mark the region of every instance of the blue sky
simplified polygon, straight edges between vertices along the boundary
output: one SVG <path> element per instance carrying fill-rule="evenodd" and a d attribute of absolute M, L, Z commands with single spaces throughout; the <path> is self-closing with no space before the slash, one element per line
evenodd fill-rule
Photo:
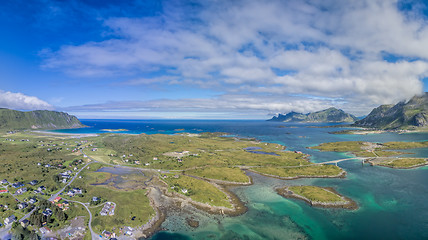
<path fill-rule="evenodd" d="M 0 3 L 0 80 L 0 106 L 20 110 L 48 109 L 68 112 L 82 118 L 140 118 L 265 119 L 276 113 L 317 111 L 333 106 L 358 115 L 365 115 L 375 106 L 406 100 L 427 90 L 425 82 L 428 76 L 428 8 L 424 1 L 364 0 L 332 1 L 299 0 L 267 1 L 258 0 L 214 1 L 94 1 L 5 0 Z"/>

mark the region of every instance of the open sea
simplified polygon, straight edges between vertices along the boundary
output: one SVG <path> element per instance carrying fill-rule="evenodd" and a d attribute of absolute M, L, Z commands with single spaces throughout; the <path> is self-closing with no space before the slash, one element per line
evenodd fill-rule
<path fill-rule="evenodd" d="M 185 220 L 186 216 L 170 214 L 162 225 L 163 231 L 157 233 L 151 239 L 155 240 L 166 239 L 366 239 L 428 239 L 428 167 L 409 170 L 401 170 L 363 165 L 359 160 L 342 162 L 338 165 L 348 172 L 345 179 L 315 179 L 281 180 L 251 174 L 255 185 L 238 187 L 231 189 L 247 204 L 248 212 L 238 217 L 211 216 L 202 212 L 194 214 L 194 219 L 200 221 L 200 226 L 195 229 L 188 226 Z M 107 132 L 102 129 L 128 129 L 121 133 L 136 134 L 142 133 L 151 134 L 159 133 L 168 134 L 184 132 L 196 133 L 201 132 L 223 132 L 242 137 L 254 137 L 261 141 L 276 143 L 286 146 L 290 150 L 295 150 L 310 154 L 312 162 L 321 162 L 345 158 L 352 156 L 341 153 L 321 152 L 306 148 L 325 142 L 358 140 L 378 142 L 397 141 L 428 141 L 428 134 L 416 133 L 406 134 L 388 133 L 364 135 L 335 135 L 327 132 L 343 130 L 340 126 L 332 128 L 314 128 L 314 126 L 325 126 L 329 124 L 295 124 L 261 121 L 225 120 L 81 120 L 88 128 L 61 130 L 56 131 L 71 133 L 98 133 Z M 355 200 L 359 206 L 359 210 L 327 209 L 311 207 L 303 201 L 283 198 L 275 193 L 274 188 L 287 185 L 300 185 L 302 184 L 333 187 L 340 193 Z M 415 157 L 428 157 L 428 148 L 410 150 Z"/>

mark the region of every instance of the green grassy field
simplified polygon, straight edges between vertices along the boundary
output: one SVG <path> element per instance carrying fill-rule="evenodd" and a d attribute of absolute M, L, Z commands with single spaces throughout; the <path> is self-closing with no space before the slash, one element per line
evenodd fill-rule
<path fill-rule="evenodd" d="M 231 208 L 232 207 L 228 200 L 228 196 L 213 185 L 203 180 L 196 179 L 188 176 L 180 175 L 176 179 L 173 174 L 169 174 L 163 180 L 169 184 L 170 191 L 174 191 L 180 194 L 188 196 L 194 201 L 208 204 L 212 206 L 219 206 Z M 185 189 L 188 193 L 184 193 Z M 174 189 L 170 188 L 174 187 Z"/>
<path fill-rule="evenodd" d="M 314 165 L 310 166 L 306 166 L 293 168 L 281 168 L 269 167 L 253 168 L 252 170 L 256 172 L 261 172 L 259 173 L 265 174 L 288 178 L 303 177 L 307 177 L 330 176 L 336 176 L 340 174 L 343 170 L 336 166 L 332 165 Z"/>
<path fill-rule="evenodd" d="M 148 222 L 155 214 L 154 210 L 150 205 L 148 197 L 145 195 L 147 190 L 140 189 L 133 191 L 118 191 L 107 188 L 98 187 L 97 191 L 92 192 L 111 202 L 116 203 L 116 208 L 113 216 L 101 216 L 100 213 L 102 206 L 91 208 L 91 210 L 93 217 L 92 226 L 99 234 L 104 230 L 106 230 L 118 233 L 117 229 L 125 226 L 138 227 Z"/>
<path fill-rule="evenodd" d="M 143 189 L 143 185 L 140 183 L 140 187 L 134 188 L 117 189 L 111 185 L 99 185 L 95 186 L 91 184 L 102 183 L 115 175 L 103 172 L 93 172 L 103 166 L 101 163 L 97 163 L 89 165 L 90 169 L 85 169 L 81 174 L 82 178 L 74 181 L 71 187 L 78 187 L 86 192 L 82 195 L 77 195 L 68 199 L 83 202 L 90 202 L 93 197 L 101 198 L 103 203 L 107 201 L 116 203 L 115 216 L 101 216 L 100 214 L 101 206 L 96 208 L 90 208 L 93 215 L 92 227 L 99 233 L 106 230 L 118 233 L 118 229 L 125 226 L 136 227 L 140 226 L 146 223 L 149 219 L 153 217 L 155 213 L 154 209 L 150 205 L 149 199 L 146 195 L 146 189 Z M 134 220 L 131 219 L 135 216 Z"/>
<path fill-rule="evenodd" d="M 379 161 L 374 161 L 372 162 L 376 165 L 391 167 L 396 168 L 409 168 L 420 165 L 424 164 L 428 164 L 428 163 L 427 159 L 423 158 L 397 158 L 395 159 L 387 159 Z"/>
<path fill-rule="evenodd" d="M 364 148 L 368 148 L 373 150 L 380 156 L 389 156 L 401 154 L 403 152 L 383 151 L 384 150 L 393 150 L 406 149 L 421 148 L 428 147 L 428 141 L 422 142 L 389 142 L 377 144 L 367 142 L 357 141 L 347 141 L 343 142 L 335 142 L 323 143 L 317 146 L 308 147 L 312 149 L 317 149 L 321 151 L 346 152 L 351 152 L 357 155 L 361 156 L 365 156 L 371 152 L 366 154 Z"/>
<path fill-rule="evenodd" d="M 2 168 L 0 168 L 0 179 L 6 179 L 11 183 L 18 182 L 23 182 L 27 187 L 29 192 L 42 185 L 48 189 L 44 193 L 54 192 L 60 188 L 63 184 L 54 181 L 53 176 L 65 171 L 70 170 L 74 171 L 74 167 L 81 167 L 81 163 L 70 167 L 68 163 L 82 159 L 82 157 L 75 153 L 72 153 L 72 149 L 76 146 L 75 140 L 56 139 L 56 138 L 49 139 L 45 137 L 35 137 L 31 134 L 25 135 L 20 133 L 18 138 L 14 133 L 6 138 L 11 139 L 17 139 L 15 142 L 5 141 L 4 138 L 0 140 L 0 161 L 2 164 Z M 38 184 L 34 186 L 27 184 L 33 180 L 39 180 Z M 29 141 L 22 141 L 16 142 L 20 139 L 29 139 Z M 52 151 L 48 151 L 49 148 L 60 148 Z M 47 163 L 51 167 L 44 167 Z M 10 189 L 14 191 L 15 189 Z"/>
<path fill-rule="evenodd" d="M 283 151 L 283 145 L 263 143 L 247 140 L 222 137 L 215 135 L 202 135 L 198 137 L 192 137 L 176 135 L 166 135 L 156 134 L 154 135 L 124 136 L 125 135 L 112 135 L 103 138 L 103 144 L 108 148 L 115 150 L 119 156 L 125 155 L 127 160 L 139 160 L 142 166 L 148 162 L 147 168 L 152 168 L 170 170 L 184 170 L 195 167 L 215 166 L 218 167 L 232 167 L 237 165 L 256 166 L 270 165 L 277 166 L 292 166 L 302 164 L 309 164 L 304 155 L 288 151 Z M 261 149 L 256 151 L 263 151 L 277 154 L 278 156 L 253 153 L 243 150 L 248 147 L 260 147 Z M 172 156 L 175 152 L 181 153 L 187 151 L 185 154 Z"/>
<path fill-rule="evenodd" d="M 296 194 L 304 197 L 312 201 L 320 202 L 325 203 L 329 203 L 340 202 L 344 200 L 340 197 L 340 196 L 325 189 L 321 187 L 313 186 L 291 186 L 287 188 L 289 190 Z"/>
<path fill-rule="evenodd" d="M 241 169 L 237 168 L 215 167 L 205 167 L 207 168 L 189 170 L 185 172 L 187 174 L 196 176 L 204 178 L 220 180 L 224 181 L 235 182 L 244 183 L 249 182 L 249 177 L 245 175 L 245 174 Z"/>
<path fill-rule="evenodd" d="M 359 157 L 387 157 L 399 155 L 403 154 L 407 154 L 406 153 L 394 151 L 389 151 L 378 150 L 374 151 L 365 151 L 353 152 L 353 154 Z"/>
<path fill-rule="evenodd" d="M 385 149 L 392 149 L 390 150 L 399 149 L 408 149 L 419 148 L 423 148 L 428 147 L 428 141 L 423 141 L 425 142 L 387 142 L 382 144 Z"/>
<path fill-rule="evenodd" d="M 311 149 L 317 149 L 321 151 L 343 152 L 357 152 L 361 151 L 361 147 L 365 146 L 364 145 L 364 142 L 360 141 L 346 141 L 344 142 L 333 142 L 321 143 L 321 144 L 317 146 L 309 147 Z"/>

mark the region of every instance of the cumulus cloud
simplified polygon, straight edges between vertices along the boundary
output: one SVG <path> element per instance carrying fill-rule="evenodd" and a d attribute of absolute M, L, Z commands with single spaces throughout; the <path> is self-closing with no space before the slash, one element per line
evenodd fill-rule
<path fill-rule="evenodd" d="M 104 116 L 107 115 L 113 116 L 118 113 L 125 113 L 131 116 L 144 116 L 148 113 L 162 113 L 170 117 L 178 115 L 182 117 L 182 113 L 203 113 L 213 117 L 213 113 L 223 112 L 222 118 L 235 118 L 239 116 L 246 118 L 261 119 L 265 119 L 269 116 L 279 113 L 293 111 L 306 113 L 328 108 L 334 106 L 341 108 L 347 111 L 355 112 L 359 114 L 363 114 L 361 110 L 371 106 L 363 104 L 358 104 L 354 106 L 344 101 L 331 98 L 322 98 L 298 96 L 283 96 L 279 98 L 276 96 L 250 96 L 243 94 L 228 94 L 212 98 L 191 98 L 174 100 L 166 99 L 143 101 L 115 101 L 99 104 L 92 104 L 62 108 L 61 110 L 76 113 L 78 115 L 85 116 L 89 113 L 97 112 Z"/>
<path fill-rule="evenodd" d="M 295 0 L 281 1 L 242 0 L 238 1 L 200 1 L 198 11 L 188 11 L 185 6 L 174 10 L 166 4 L 164 14 L 152 17 L 132 18 L 107 18 L 104 23 L 113 33 L 110 38 L 96 42 L 89 42 L 79 45 L 66 45 L 56 50 L 44 50 L 42 54 L 45 58 L 43 66 L 48 69 L 59 69 L 78 76 L 130 76 L 127 85 L 151 84 L 182 84 L 190 86 L 206 87 L 224 91 L 227 101 L 223 97 L 206 100 L 200 99 L 184 99 L 180 102 L 167 100 L 144 102 L 143 106 L 149 105 L 152 110 L 155 103 L 160 106 L 164 103 L 207 109 L 221 109 L 225 104 L 237 109 L 245 108 L 272 111 L 298 110 L 305 111 L 343 102 L 358 113 L 363 112 L 361 102 L 365 102 L 366 114 L 375 104 L 393 103 L 423 92 L 422 79 L 428 76 L 428 21 L 415 10 L 400 10 L 398 0 L 302 1 Z M 314 97 L 321 99 L 333 98 L 337 102 L 316 102 Z M 231 98 L 232 94 L 245 95 L 244 99 Z M 160 77 L 149 78 L 140 76 L 153 73 Z M 299 101 L 291 96 L 308 96 Z M 280 98 L 293 101 L 279 103 Z M 316 107 L 302 106 L 309 103 Z"/>
<path fill-rule="evenodd" d="M 18 110 L 42 110 L 44 109 L 49 110 L 53 109 L 53 106 L 46 102 L 36 97 L 32 96 L 28 96 L 24 94 L 20 93 L 15 93 L 7 91 L 0 90 L 0 107 L 2 108 L 6 108 Z"/>

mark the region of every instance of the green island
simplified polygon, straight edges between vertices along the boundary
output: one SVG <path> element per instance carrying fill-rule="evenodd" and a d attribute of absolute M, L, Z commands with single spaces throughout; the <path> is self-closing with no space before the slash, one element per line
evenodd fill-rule
<path fill-rule="evenodd" d="M 323 143 L 317 146 L 309 147 L 311 149 L 317 149 L 321 151 L 344 152 L 348 152 L 358 157 L 367 158 L 363 161 L 370 163 L 372 165 L 377 165 L 387 167 L 405 169 L 414 168 L 426 165 L 428 165 L 427 159 L 423 158 L 395 157 L 396 155 L 411 154 L 412 153 L 396 151 L 397 150 L 420 148 L 428 147 L 428 141 L 418 142 L 393 142 L 377 143 L 358 141 L 346 141 L 342 142 L 335 142 Z"/>
<path fill-rule="evenodd" d="M 284 179 L 293 179 L 305 177 L 327 178 L 336 177 L 344 177 L 346 173 L 345 171 L 338 167 L 333 165 L 328 165 L 319 164 L 315 165 L 298 167 L 283 167 L 279 168 L 275 167 L 268 167 L 252 168 L 251 171 L 264 175 Z"/>
<path fill-rule="evenodd" d="M 404 169 L 410 169 L 423 166 L 428 165 L 428 159 L 422 158 L 378 158 L 374 159 L 371 159 L 369 163 L 372 165 L 376 165 L 393 168 Z"/>
<path fill-rule="evenodd" d="M 212 214 L 240 215 L 246 211 L 244 203 L 229 190 L 230 186 L 253 184 L 251 179 L 246 173 L 250 171 L 272 177 L 288 179 L 306 177 L 344 177 L 345 171 L 334 165 L 314 164 L 310 162 L 307 154 L 286 150 L 284 146 L 277 144 L 260 142 L 253 139 L 227 137 L 225 133 L 205 133 L 195 134 L 183 133 L 172 135 L 159 134 L 149 135 L 144 134 L 134 135 L 111 133 L 96 135 L 91 134 L 71 135 L 23 130 L 3 132 L 0 139 L 0 161 L 4 164 L 0 171 L 1 189 L 0 199 L 1 205 L 0 222 L 15 215 L 16 220 L 29 219 L 29 225 L 24 228 L 15 222 L 12 227 L 12 232 L 29 234 L 42 233 L 44 237 L 64 237 L 68 234 L 84 239 L 89 239 L 99 235 L 106 237 L 122 236 L 145 237 L 150 236 L 164 220 L 166 212 L 175 209 L 194 207 Z M 71 232 L 66 232 L 67 226 L 78 226 Z"/>
<path fill-rule="evenodd" d="M 294 198 L 303 200 L 313 206 L 328 208 L 336 208 L 357 209 L 358 207 L 356 203 L 350 199 L 339 194 L 332 188 L 327 187 L 307 186 L 288 186 L 276 189 L 277 193 L 282 196 L 288 198 Z"/>
<path fill-rule="evenodd" d="M 101 131 L 114 132 L 119 132 L 130 131 L 127 129 L 101 129 Z"/>

